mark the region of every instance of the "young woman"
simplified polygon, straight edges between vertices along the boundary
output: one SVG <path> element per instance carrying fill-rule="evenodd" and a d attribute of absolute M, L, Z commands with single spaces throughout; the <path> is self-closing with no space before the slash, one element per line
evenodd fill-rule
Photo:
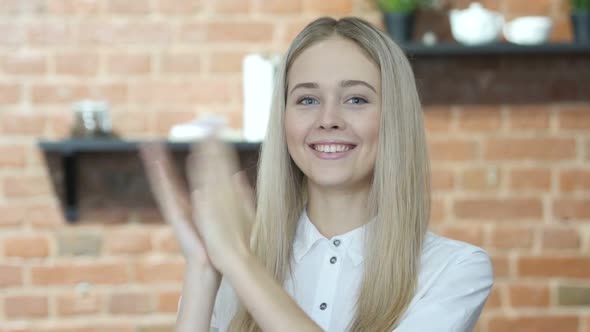
<path fill-rule="evenodd" d="M 403 53 L 386 34 L 362 20 L 354 18 L 333 19 L 321 18 L 308 25 L 293 41 L 278 72 L 272 113 L 259 162 L 255 203 L 244 176 L 232 177 L 237 171 L 235 152 L 214 138 L 202 143 L 189 157 L 190 199 L 182 195 L 162 147 L 144 145 L 142 152 L 155 195 L 165 218 L 173 227 L 187 261 L 186 272 L 176 331 L 348 331 L 472 331 L 493 284 L 493 272 L 488 255 L 478 247 L 438 236 L 427 230 L 430 211 L 430 169 L 421 108 L 411 68 Z"/>

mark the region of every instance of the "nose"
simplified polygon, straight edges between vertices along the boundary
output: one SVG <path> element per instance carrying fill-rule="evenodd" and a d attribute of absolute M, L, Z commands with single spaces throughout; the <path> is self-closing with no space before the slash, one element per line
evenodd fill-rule
<path fill-rule="evenodd" d="M 319 129 L 344 129 L 345 123 L 342 117 L 341 110 L 335 103 L 326 103 L 321 109 L 319 115 L 318 121 L 318 125 Z"/>

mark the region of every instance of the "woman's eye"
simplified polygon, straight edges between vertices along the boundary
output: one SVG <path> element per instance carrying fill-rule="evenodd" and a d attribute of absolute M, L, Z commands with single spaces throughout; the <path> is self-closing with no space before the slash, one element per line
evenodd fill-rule
<path fill-rule="evenodd" d="M 353 104 L 364 104 L 368 102 L 366 99 L 359 97 L 352 97 L 346 101 L 346 103 Z"/>
<path fill-rule="evenodd" d="M 311 105 L 320 103 L 315 99 L 310 97 L 304 97 L 300 99 L 298 103 L 304 105 Z"/>

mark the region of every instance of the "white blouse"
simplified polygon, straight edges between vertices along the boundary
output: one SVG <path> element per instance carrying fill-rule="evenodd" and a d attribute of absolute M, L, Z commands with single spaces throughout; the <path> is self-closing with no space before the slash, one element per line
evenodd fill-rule
<path fill-rule="evenodd" d="M 491 262 L 486 252 L 476 246 L 442 237 L 428 231 L 423 249 L 417 291 L 395 332 L 435 331 L 448 332 L 465 332 L 473 329 L 489 294 L 493 283 L 493 272 Z M 328 239 L 323 236 L 309 219 L 304 209 L 299 221 L 293 251 L 293 277 L 286 280 L 284 288 L 305 312 L 312 319 L 326 332 L 344 332 L 354 313 L 353 309 L 362 277 L 364 256 L 363 243 L 367 225 L 362 226 L 347 233 Z M 216 298 L 211 325 L 213 331 L 225 332 L 236 310 L 237 297 L 227 281 L 223 278 Z"/>

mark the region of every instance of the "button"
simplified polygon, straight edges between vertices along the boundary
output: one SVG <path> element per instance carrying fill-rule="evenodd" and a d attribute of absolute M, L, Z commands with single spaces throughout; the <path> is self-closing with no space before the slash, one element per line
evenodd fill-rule
<path fill-rule="evenodd" d="M 327 308 L 327 304 L 326 303 L 322 303 L 320 306 L 321 311 L 322 310 L 325 310 Z"/>
<path fill-rule="evenodd" d="M 337 239 L 336 238 L 333 242 L 334 246 L 338 247 L 341 243 L 341 241 Z"/>
<path fill-rule="evenodd" d="M 332 264 L 335 264 L 337 261 L 337 257 L 333 256 L 335 257 L 331 257 L 330 259 L 330 263 Z"/>

